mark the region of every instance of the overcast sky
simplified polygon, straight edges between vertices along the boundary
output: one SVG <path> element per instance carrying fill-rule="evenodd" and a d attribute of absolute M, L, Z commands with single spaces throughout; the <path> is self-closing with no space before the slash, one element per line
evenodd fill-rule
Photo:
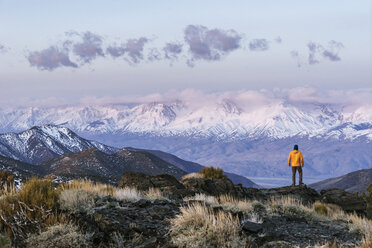
<path fill-rule="evenodd" d="M 23 0 L 0 0 L 0 104 L 5 101 L 16 102 L 39 99 L 63 99 L 74 102 L 91 97 L 98 98 L 123 97 L 192 89 L 211 92 L 270 89 L 274 88 L 285 89 L 305 87 L 321 90 L 350 90 L 372 87 L 372 6 L 369 0 L 348 1 L 340 0 L 288 1 L 283 0 L 239 1 L 192 1 L 155 1 L 83 0 L 79 1 Z"/>

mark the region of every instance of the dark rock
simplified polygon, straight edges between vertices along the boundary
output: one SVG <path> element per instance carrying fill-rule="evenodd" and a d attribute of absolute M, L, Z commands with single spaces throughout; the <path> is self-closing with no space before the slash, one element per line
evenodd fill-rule
<path fill-rule="evenodd" d="M 181 181 L 184 186 L 189 190 L 196 193 L 203 193 L 209 195 L 215 196 L 224 195 L 238 196 L 238 192 L 237 191 L 234 184 L 229 179 L 225 179 L 203 178 L 188 178 Z"/>
<path fill-rule="evenodd" d="M 301 185 L 303 186 L 294 186 L 296 187 L 288 186 L 278 188 L 264 189 L 259 190 L 265 195 L 265 199 L 269 199 L 272 197 L 277 197 L 288 196 L 299 199 L 305 205 L 313 203 L 318 200 L 320 199 L 320 195 L 314 189 L 310 188 L 305 185 Z"/>
<path fill-rule="evenodd" d="M 349 193 L 344 190 L 340 189 L 329 189 L 327 190 L 322 190 L 321 193 L 321 201 L 325 203 L 328 203 L 335 204 L 341 207 L 344 211 L 349 212 L 354 212 L 354 211 L 359 214 L 365 215 L 366 213 L 366 203 L 363 198 L 357 195 Z"/>
<path fill-rule="evenodd" d="M 250 221 L 244 221 L 243 225 L 242 226 L 242 230 L 246 231 L 244 232 L 253 233 L 257 233 L 261 231 L 262 231 L 263 227 L 262 228 L 262 224 L 255 223 Z"/>

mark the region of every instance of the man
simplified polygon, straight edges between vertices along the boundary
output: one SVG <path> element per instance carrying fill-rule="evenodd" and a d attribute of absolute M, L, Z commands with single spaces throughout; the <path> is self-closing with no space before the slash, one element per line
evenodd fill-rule
<path fill-rule="evenodd" d="M 298 149 L 298 145 L 294 145 L 294 150 L 291 151 L 288 158 L 288 166 L 290 167 L 292 162 L 292 186 L 295 186 L 296 175 L 296 171 L 298 171 L 299 175 L 299 185 L 303 185 L 302 180 L 302 168 L 300 167 L 304 167 L 304 162 L 302 154 Z"/>

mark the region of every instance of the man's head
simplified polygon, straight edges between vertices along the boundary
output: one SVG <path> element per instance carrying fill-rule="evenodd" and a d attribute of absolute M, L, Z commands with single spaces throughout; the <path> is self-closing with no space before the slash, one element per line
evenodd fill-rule
<path fill-rule="evenodd" d="M 298 150 L 298 145 L 294 145 L 294 150 Z"/>

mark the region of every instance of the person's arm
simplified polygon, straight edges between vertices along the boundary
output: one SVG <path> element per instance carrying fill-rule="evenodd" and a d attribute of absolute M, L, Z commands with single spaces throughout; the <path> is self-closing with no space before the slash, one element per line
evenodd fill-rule
<path fill-rule="evenodd" d="M 288 159 L 288 165 L 290 168 L 291 162 L 291 154 L 290 152 Z"/>
<path fill-rule="evenodd" d="M 302 166 L 303 168 L 304 166 L 304 161 L 302 153 L 300 153 L 300 162 Z"/>

